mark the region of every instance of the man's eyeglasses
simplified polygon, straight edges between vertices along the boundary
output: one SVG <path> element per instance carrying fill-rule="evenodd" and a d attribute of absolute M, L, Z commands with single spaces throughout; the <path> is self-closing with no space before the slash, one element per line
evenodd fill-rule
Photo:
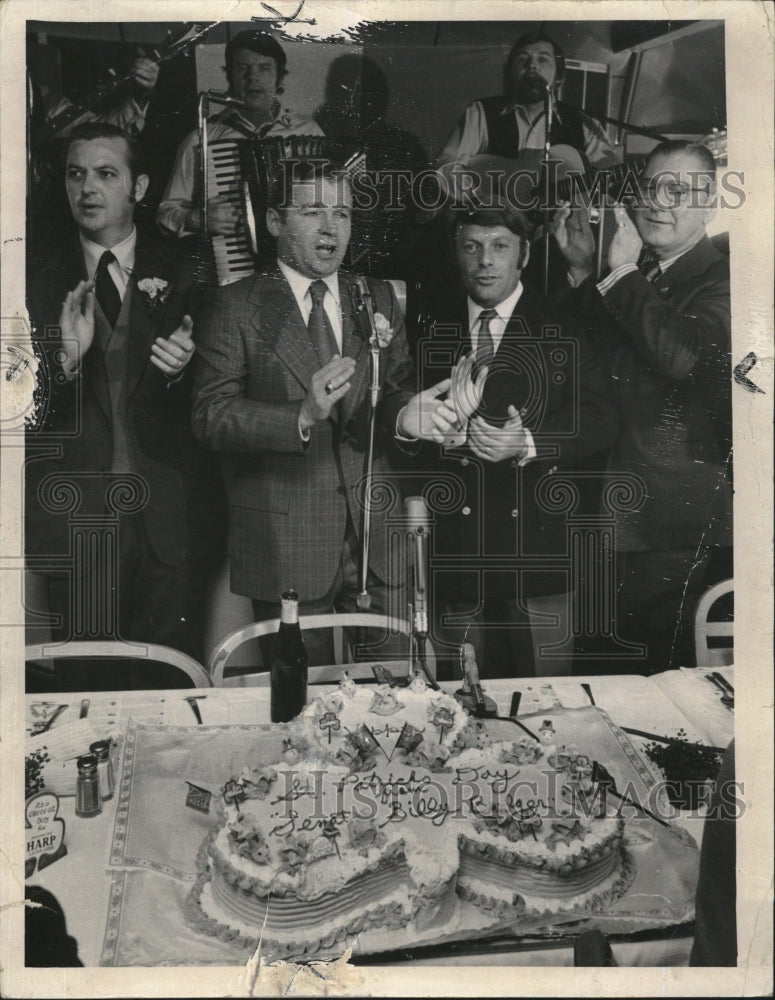
<path fill-rule="evenodd" d="M 660 208 L 675 208 L 689 201 L 692 192 L 710 194 L 710 185 L 703 187 L 696 187 L 683 184 L 664 178 L 655 178 L 641 177 L 639 181 L 640 195 L 639 203 L 644 204 L 651 204 Z"/>

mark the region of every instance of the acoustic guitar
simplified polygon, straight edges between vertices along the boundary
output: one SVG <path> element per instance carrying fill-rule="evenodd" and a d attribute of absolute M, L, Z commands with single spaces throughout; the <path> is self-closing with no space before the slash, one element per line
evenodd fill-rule
<path fill-rule="evenodd" d="M 618 203 L 633 188 L 632 181 L 642 170 L 648 159 L 647 155 L 631 159 L 624 163 L 596 170 L 588 167 L 579 151 L 568 145 L 551 146 L 548 163 L 543 149 L 522 150 L 515 158 L 481 154 L 473 158 L 466 167 L 473 175 L 471 189 L 485 205 L 491 195 L 499 193 L 507 198 L 510 204 L 525 211 L 537 222 L 536 213 L 552 212 L 562 203 L 569 203 L 575 207 L 584 206 L 592 209 L 592 222 L 599 222 L 601 211 Z M 727 134 L 725 128 L 705 136 L 699 141 L 708 148 L 719 166 L 727 164 Z"/>

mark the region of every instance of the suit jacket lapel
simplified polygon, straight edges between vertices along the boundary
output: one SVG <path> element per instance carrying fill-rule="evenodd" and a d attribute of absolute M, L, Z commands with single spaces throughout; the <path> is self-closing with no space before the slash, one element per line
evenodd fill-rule
<path fill-rule="evenodd" d="M 312 376 L 320 367 L 320 359 L 310 339 L 307 328 L 290 287 L 277 267 L 268 273 L 256 276 L 248 294 L 248 300 L 258 308 L 252 319 L 252 324 L 257 334 L 268 343 L 304 388 L 309 389 Z"/>
<path fill-rule="evenodd" d="M 63 303 L 68 293 L 76 288 L 79 282 L 88 278 L 85 262 L 78 237 L 74 236 L 66 246 L 61 257 L 55 266 L 52 278 L 52 301 L 55 314 L 58 318 Z M 111 417 L 111 406 L 107 373 L 102 347 L 96 334 L 83 361 L 84 377 L 84 391 L 92 393 L 101 408 L 107 417 Z"/>
<path fill-rule="evenodd" d="M 667 294 L 672 286 L 683 287 L 691 283 L 694 276 L 702 274 L 721 257 L 709 237 L 704 236 L 698 243 L 683 255 L 654 281 L 654 285 L 663 294 Z"/>
<path fill-rule="evenodd" d="M 173 276 L 168 262 L 153 250 L 138 232 L 135 254 L 134 268 L 127 291 L 131 296 L 128 320 L 127 381 L 127 398 L 131 398 L 136 391 L 142 377 L 150 363 L 152 342 L 162 333 L 159 322 L 155 321 L 149 313 L 149 305 L 144 294 L 137 287 L 139 281 L 145 278 L 155 277 L 167 281 L 171 287 Z M 163 314 L 163 305 L 159 305 L 159 316 Z"/>

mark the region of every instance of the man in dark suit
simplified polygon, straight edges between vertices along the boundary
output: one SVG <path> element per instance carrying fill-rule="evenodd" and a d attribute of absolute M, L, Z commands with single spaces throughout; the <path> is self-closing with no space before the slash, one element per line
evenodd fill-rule
<path fill-rule="evenodd" d="M 207 539 L 203 527 L 204 513 L 211 500 L 212 476 L 190 429 L 190 397 L 186 367 L 194 353 L 189 285 L 178 272 L 164 247 L 136 232 L 134 209 L 150 180 L 141 168 L 136 140 L 111 124 L 91 123 L 76 127 L 68 142 L 65 188 L 78 231 L 33 280 L 28 296 L 38 358 L 38 417 L 27 437 L 26 547 L 31 566 L 49 575 L 50 606 L 63 619 L 56 638 L 112 637 L 171 646 L 201 659 L 201 565 Z M 89 544 L 102 532 L 108 548 L 91 551 L 77 563 L 79 541 L 74 541 L 73 527 L 89 522 L 96 527 Z M 112 524 L 118 524 L 117 552 L 106 534 Z M 57 571 L 66 561 L 77 560 L 72 577 Z M 117 595 L 118 621 L 112 616 Z"/>
<path fill-rule="evenodd" d="M 458 432 L 449 436 L 434 469 L 456 483 L 457 501 L 449 513 L 438 511 L 435 551 L 440 604 L 483 629 L 484 635 L 468 635 L 478 650 L 483 675 L 527 676 L 569 673 L 573 646 L 570 623 L 571 602 L 566 513 L 552 508 L 552 477 L 570 471 L 580 459 L 607 449 L 616 431 L 606 380 L 568 324 L 562 324 L 546 310 L 542 299 L 520 279 L 530 251 L 530 228 L 523 214 L 504 203 L 503 207 L 460 214 L 454 224 L 455 255 L 467 296 L 452 301 L 449 314 L 435 316 L 435 332 L 425 342 L 426 360 L 421 363 L 429 382 L 439 376 L 430 363 L 434 357 L 464 357 L 454 369 L 450 399 L 464 421 Z M 443 572 L 446 560 L 458 563 L 454 574 Z"/>
<path fill-rule="evenodd" d="M 579 286 L 576 305 L 599 332 L 613 380 L 620 430 L 607 467 L 612 481 L 621 473 L 638 478 L 643 496 L 634 509 L 616 510 L 617 631 L 621 639 L 648 647 L 642 658 L 609 664 L 609 669 L 651 672 L 693 663 L 692 632 L 695 602 L 703 590 L 732 573 L 731 400 L 731 334 L 729 261 L 709 240 L 705 227 L 715 213 L 715 162 L 710 152 L 703 146 L 674 140 L 655 147 L 639 179 L 641 195 L 631 219 L 623 207 L 615 209 L 618 227 L 607 254 L 610 273 L 596 285 L 590 278 L 594 268 L 594 240 L 582 213 L 559 212 L 556 238 L 569 263 L 571 283 Z"/>
<path fill-rule="evenodd" d="M 361 499 L 367 446 L 370 360 L 368 332 L 357 317 L 352 295 L 355 277 L 339 270 L 350 238 L 352 197 L 348 177 L 328 164 L 322 168 L 311 161 L 289 161 L 288 168 L 280 170 L 271 191 L 266 226 L 277 241 L 277 265 L 263 273 L 209 293 L 199 327 L 193 418 L 195 434 L 210 447 L 230 459 L 231 590 L 252 598 L 257 621 L 277 616 L 280 594 L 291 586 L 299 592 L 301 615 L 356 609 L 363 508 Z M 389 283 L 369 281 L 374 313 L 381 315 L 387 343 L 381 350 L 381 379 L 373 475 L 395 493 L 394 510 L 399 496 L 391 479 L 389 455 L 397 434 L 410 438 L 430 437 L 434 394 L 413 398 L 415 378 L 407 346 L 403 318 Z M 405 617 L 403 580 L 396 580 L 388 559 L 387 510 L 372 518 L 369 587 L 373 609 Z M 328 638 L 305 635 L 311 662 L 332 662 Z"/>

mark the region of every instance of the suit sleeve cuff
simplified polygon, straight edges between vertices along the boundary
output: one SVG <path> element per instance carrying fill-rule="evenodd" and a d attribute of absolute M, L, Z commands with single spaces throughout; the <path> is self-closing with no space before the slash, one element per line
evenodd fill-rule
<path fill-rule="evenodd" d="M 604 296 L 623 276 L 639 269 L 636 263 L 633 262 L 621 265 L 610 272 L 608 276 L 597 284 L 597 288 L 601 295 Z"/>
<path fill-rule="evenodd" d="M 402 434 L 400 430 L 401 419 L 406 407 L 405 405 L 398 413 L 396 417 L 394 434 L 397 441 L 408 443 L 417 443 L 420 439 Z"/>
<path fill-rule="evenodd" d="M 527 451 L 518 462 L 519 468 L 538 457 L 537 456 L 537 451 L 532 433 L 529 429 L 525 428 L 525 433 L 527 444 Z"/>

